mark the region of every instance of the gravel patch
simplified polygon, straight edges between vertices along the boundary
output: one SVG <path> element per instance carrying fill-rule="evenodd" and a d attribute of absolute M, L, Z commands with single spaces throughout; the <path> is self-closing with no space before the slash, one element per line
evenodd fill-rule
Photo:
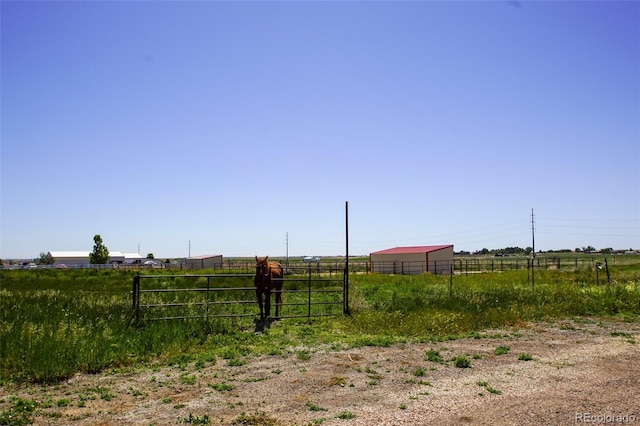
<path fill-rule="evenodd" d="M 524 424 L 640 423 L 640 324 L 596 319 L 524 324 L 509 328 L 480 332 L 477 337 L 434 343 L 396 345 L 389 347 L 362 347 L 338 352 L 309 349 L 309 360 L 301 359 L 294 353 L 248 359 L 242 366 L 229 366 L 224 358 L 206 366 L 166 367 L 128 373 L 111 371 L 96 375 L 79 375 L 56 386 L 6 385 L 0 389 L 0 409 L 7 409 L 12 397 L 36 399 L 41 407 L 34 419 L 36 425 L 133 425 L 208 424 L 313 425 L 455 425 Z M 456 368 L 454 360 L 463 356 L 470 364 L 469 368 Z M 425 359 L 427 351 L 440 354 L 442 363 Z M 506 354 L 496 354 L 496 347 L 509 347 Z M 67 399 L 66 405 L 56 402 Z"/>

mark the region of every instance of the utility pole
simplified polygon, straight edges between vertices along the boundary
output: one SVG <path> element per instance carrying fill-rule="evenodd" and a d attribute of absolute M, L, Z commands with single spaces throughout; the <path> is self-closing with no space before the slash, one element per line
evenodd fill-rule
<path fill-rule="evenodd" d="M 189 240 L 188 243 L 188 258 L 191 258 L 191 240 Z"/>
<path fill-rule="evenodd" d="M 288 252 L 289 245 L 289 241 L 288 232 L 286 232 L 286 266 L 288 270 L 288 266 L 289 250 Z"/>
<path fill-rule="evenodd" d="M 534 210 L 532 207 L 531 212 L 531 222 L 532 244 L 532 262 L 531 267 L 532 275 L 532 289 L 534 289 L 535 285 L 535 277 L 534 273 L 535 267 L 535 258 L 536 254 L 535 247 L 535 221 Z"/>

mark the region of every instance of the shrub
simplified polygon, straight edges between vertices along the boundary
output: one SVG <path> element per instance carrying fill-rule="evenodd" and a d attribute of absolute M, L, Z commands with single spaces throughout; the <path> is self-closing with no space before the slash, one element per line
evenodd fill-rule
<path fill-rule="evenodd" d="M 327 411 L 327 409 L 320 406 L 310 401 L 307 401 L 306 406 L 307 407 L 309 411 Z"/>
<path fill-rule="evenodd" d="M 413 371 L 413 375 L 417 377 L 421 377 L 425 375 L 426 373 L 425 369 L 420 367 Z"/>
<path fill-rule="evenodd" d="M 494 351 L 495 355 L 503 355 L 509 353 L 510 349 L 510 347 L 508 346 L 498 346 Z"/>
<path fill-rule="evenodd" d="M 444 364 L 445 361 L 438 351 L 431 349 L 425 353 L 425 360 L 437 363 Z"/>
<path fill-rule="evenodd" d="M 460 368 L 470 368 L 471 366 L 471 361 L 465 356 L 458 356 L 453 359 L 453 360 L 455 367 Z"/>
<path fill-rule="evenodd" d="M 498 395 L 502 394 L 502 392 L 490 386 L 488 382 L 480 381 L 476 383 L 478 385 L 485 388 L 488 392 L 494 394 Z"/>
<path fill-rule="evenodd" d="M 336 418 L 346 420 L 355 419 L 356 417 L 356 415 L 349 411 L 342 411 L 341 413 L 336 416 Z"/>

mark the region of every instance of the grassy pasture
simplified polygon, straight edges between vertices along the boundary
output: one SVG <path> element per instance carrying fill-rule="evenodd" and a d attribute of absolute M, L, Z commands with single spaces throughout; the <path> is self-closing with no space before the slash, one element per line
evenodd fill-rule
<path fill-rule="evenodd" d="M 96 372 L 109 368 L 121 368 L 150 363 L 170 364 L 227 362 L 241 364 L 244 357 L 281 353 L 324 345 L 336 349 L 365 345 L 385 346 L 398 342 L 438 340 L 470 335 L 483 329 L 549 318 L 588 316 L 614 317 L 627 321 L 636 321 L 640 314 L 640 265 L 631 263 L 610 266 L 612 283 L 596 285 L 594 271 L 536 271 L 536 288 L 531 287 L 526 270 L 454 276 L 452 289 L 448 276 L 419 275 L 415 276 L 351 275 L 351 317 L 340 316 L 315 319 L 288 319 L 275 323 L 263 333 L 256 334 L 253 318 L 145 322 L 141 327 L 132 323 L 131 292 L 134 271 L 104 270 L 34 270 L 0 271 L 0 382 L 12 381 L 55 382 L 69 377 L 78 372 Z M 257 312 L 257 305 L 246 305 L 249 311 Z M 287 294 L 287 302 L 298 296 Z M 252 285 L 249 278 L 243 286 Z M 231 281 L 223 285 L 238 285 Z"/>

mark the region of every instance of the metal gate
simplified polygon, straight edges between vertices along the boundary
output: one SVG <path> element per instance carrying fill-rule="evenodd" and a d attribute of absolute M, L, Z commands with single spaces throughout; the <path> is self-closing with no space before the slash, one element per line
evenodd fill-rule
<path fill-rule="evenodd" d="M 254 274 L 201 274 L 171 275 L 157 274 L 155 275 L 138 275 L 133 278 L 132 301 L 133 314 L 136 322 L 143 321 L 230 318 L 253 317 L 259 316 L 259 312 L 253 279 Z M 348 276 L 343 269 L 324 267 L 309 264 L 302 267 L 285 268 L 282 291 L 283 302 L 280 306 L 279 316 L 271 319 L 340 315 L 348 313 Z M 275 313 L 275 292 L 271 292 L 271 314 Z"/>

